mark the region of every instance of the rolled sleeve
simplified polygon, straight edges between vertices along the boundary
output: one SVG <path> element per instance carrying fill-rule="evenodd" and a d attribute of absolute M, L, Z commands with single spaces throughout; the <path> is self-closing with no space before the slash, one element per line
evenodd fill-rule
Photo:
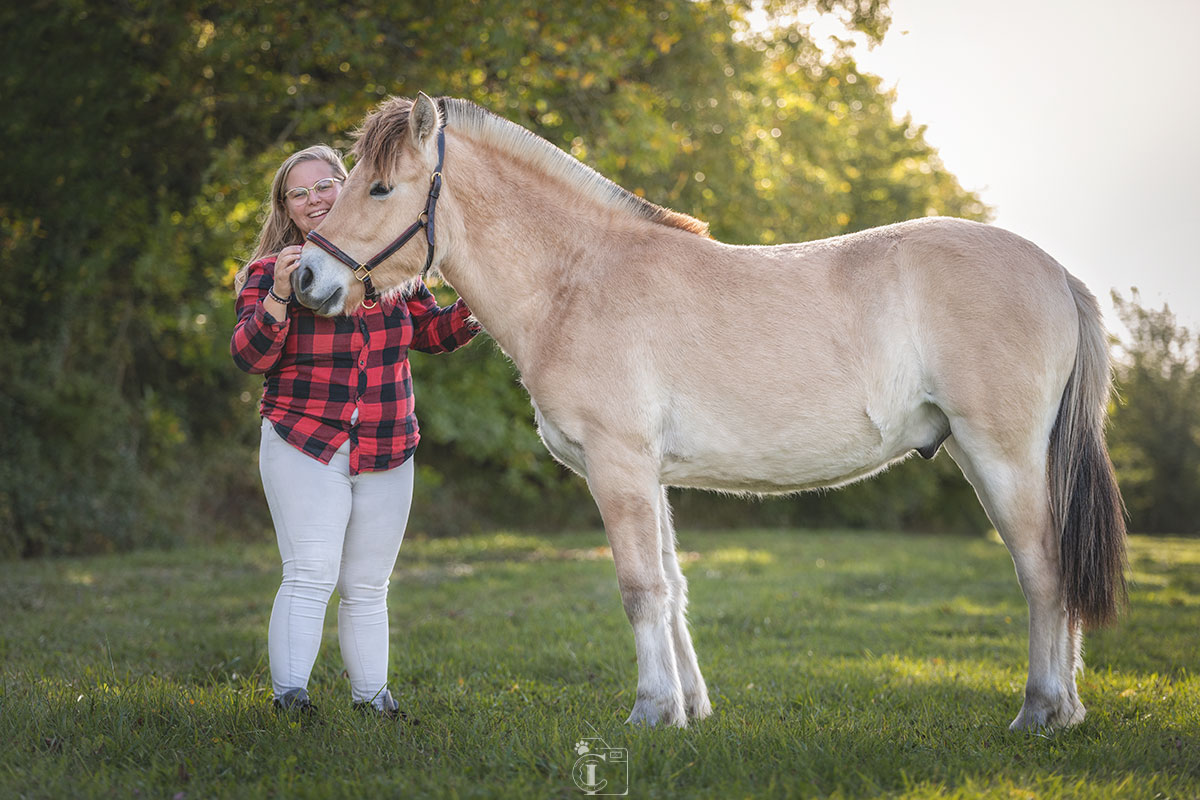
<path fill-rule="evenodd" d="M 421 283 L 411 297 L 406 300 L 414 325 L 412 349 L 431 354 L 451 352 L 466 344 L 483 329 L 473 317 L 469 308 L 461 298 L 449 306 L 439 307 L 430 291 Z"/>
<path fill-rule="evenodd" d="M 238 320 L 235 326 L 230 345 L 231 354 L 236 365 L 244 371 L 253 374 L 262 374 L 273 368 L 279 361 L 290 324 L 290 319 L 277 320 L 266 310 L 263 301 L 273 283 L 273 258 L 251 264 L 246 284 L 237 299 Z"/>

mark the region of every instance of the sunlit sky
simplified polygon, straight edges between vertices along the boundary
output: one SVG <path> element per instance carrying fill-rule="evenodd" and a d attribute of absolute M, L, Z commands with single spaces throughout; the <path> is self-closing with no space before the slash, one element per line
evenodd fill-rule
<path fill-rule="evenodd" d="M 883 44 L 871 50 L 859 46 L 856 57 L 861 69 L 880 76 L 897 91 L 897 113 L 911 112 L 951 172 L 995 210 L 994 223 L 1031 239 L 1083 280 L 1102 301 L 1110 329 L 1121 330 L 1108 301 L 1111 288 L 1128 297 L 1130 286 L 1139 287 L 1143 304 L 1158 308 L 1166 301 L 1188 328 L 1200 328 L 1200 56 L 1200 0 L 1002 0 L 891 0 L 893 22 Z"/>

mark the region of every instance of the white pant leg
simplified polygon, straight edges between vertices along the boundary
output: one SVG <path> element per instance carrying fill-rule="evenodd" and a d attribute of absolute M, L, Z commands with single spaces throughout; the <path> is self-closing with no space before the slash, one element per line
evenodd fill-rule
<path fill-rule="evenodd" d="M 338 616 L 339 641 L 350 682 L 353 702 L 375 701 L 376 706 L 383 702 L 383 691 L 387 686 L 389 639 L 387 596 L 390 575 L 394 568 L 405 530 L 412 500 L 414 465 L 411 458 L 400 466 L 388 471 L 363 473 L 352 477 L 353 505 L 342 553 L 338 590 L 340 597 Z"/>
<path fill-rule="evenodd" d="M 267 419 L 263 422 L 260 449 L 260 472 L 275 528 L 282 561 L 282 582 L 273 606 L 268 633 L 268 647 L 271 675 L 276 698 L 293 688 L 306 688 L 321 642 L 326 607 L 338 577 L 347 525 L 351 515 L 352 487 L 349 474 L 348 443 L 338 450 L 328 466 L 301 452 L 281 438 Z"/>

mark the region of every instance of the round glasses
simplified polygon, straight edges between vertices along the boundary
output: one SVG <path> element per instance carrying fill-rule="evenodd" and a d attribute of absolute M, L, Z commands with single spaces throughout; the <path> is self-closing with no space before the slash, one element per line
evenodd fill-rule
<path fill-rule="evenodd" d="M 294 205 L 301 205 L 308 201 L 310 191 L 319 197 L 326 197 L 338 186 L 342 183 L 342 179 L 330 177 L 319 180 L 311 187 L 297 187 L 289 190 L 284 194 L 285 200 Z"/>

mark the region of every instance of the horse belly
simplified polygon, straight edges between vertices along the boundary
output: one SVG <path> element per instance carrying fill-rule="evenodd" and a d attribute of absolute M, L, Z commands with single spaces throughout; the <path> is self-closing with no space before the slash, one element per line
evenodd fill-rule
<path fill-rule="evenodd" d="M 868 466 L 852 461 L 824 459 L 820 461 L 794 457 L 793 453 L 783 450 L 759 453 L 710 450 L 689 456 L 684 460 L 670 453 L 663 457 L 660 479 L 664 485 L 740 493 L 765 494 L 785 493 L 843 484 L 871 473 L 883 465 L 876 464 Z"/>
<path fill-rule="evenodd" d="M 949 428 L 944 415 L 915 392 L 897 403 L 894 397 L 888 403 L 871 402 L 825 409 L 823 414 L 807 408 L 806 413 L 788 415 L 785 410 L 764 414 L 753 421 L 732 422 L 734 416 L 724 416 L 724 420 L 702 414 L 686 420 L 674 413 L 664 432 L 660 476 L 664 485 L 752 493 L 782 493 L 843 485 L 867 477 L 914 450 L 940 442 Z"/>
<path fill-rule="evenodd" d="M 798 425 L 796 420 L 775 419 L 768 425 L 731 427 L 713 420 L 706 424 L 678 424 L 671 436 L 665 437 L 660 472 L 662 482 L 669 485 L 738 492 L 777 493 L 831 485 L 849 480 L 878 468 L 880 460 L 879 441 L 870 425 L 856 425 L 852 430 L 844 425 Z"/>

